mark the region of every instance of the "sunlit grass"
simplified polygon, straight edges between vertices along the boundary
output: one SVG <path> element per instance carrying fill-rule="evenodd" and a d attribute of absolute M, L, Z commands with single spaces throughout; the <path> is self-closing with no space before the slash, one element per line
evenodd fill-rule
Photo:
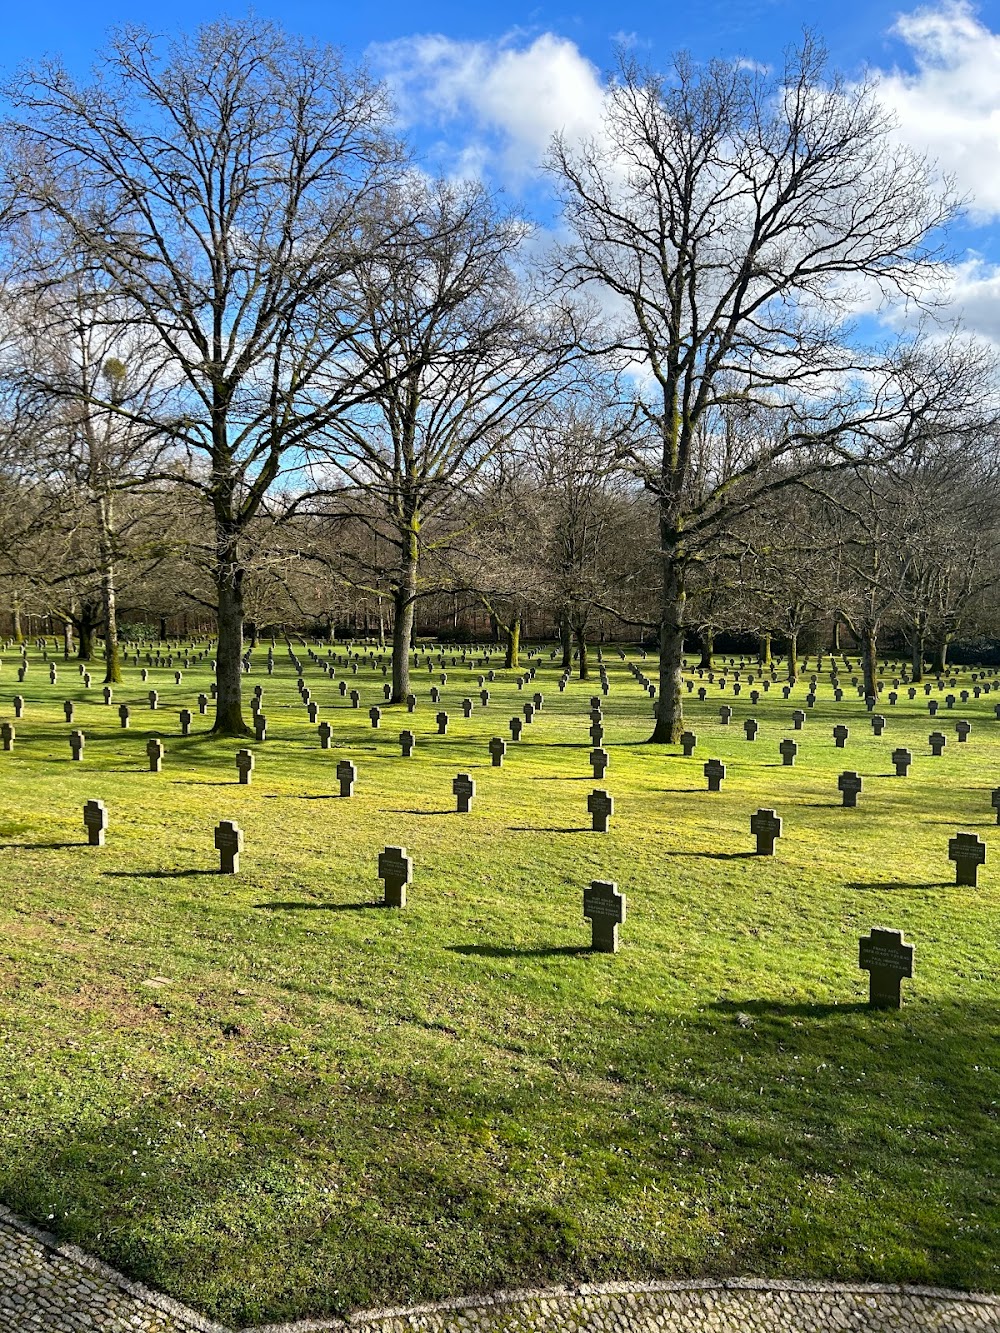
<path fill-rule="evenodd" d="M 880 704 L 888 725 L 878 740 L 853 690 L 836 706 L 826 680 L 801 734 L 790 723 L 808 687 L 784 701 L 776 684 L 757 706 L 712 686 L 707 702 L 687 701 L 698 744 L 692 759 L 648 746 L 652 705 L 612 650 L 605 744 L 612 762 L 602 783 L 590 777 L 589 700 L 599 681 L 573 682 L 561 696 L 547 650 L 524 693 L 499 669 L 488 710 L 478 706 L 477 666 L 448 665 L 449 736 L 437 737 L 427 668 L 414 672 L 418 711 L 386 707 L 375 731 L 366 710 L 382 698 L 382 673 L 362 668 L 358 712 L 297 648 L 336 745 L 322 752 L 280 643 L 271 679 L 260 648 L 246 688 L 262 683 L 269 729 L 250 788 L 237 785 L 236 742 L 211 740 L 195 699 L 210 687 L 207 669 L 153 669 L 145 686 L 131 664 L 110 708 L 62 661 L 53 687 L 36 651 L 23 687 L 10 649 L 0 672 L 0 719 L 18 692 L 27 700 L 12 754 L 0 754 L 1 957 L 0 1199 L 212 1316 L 245 1323 L 541 1281 L 732 1273 L 898 1280 L 997 1287 L 997 1047 L 998 834 L 989 794 L 1000 782 L 999 692 L 928 718 L 925 698 Z M 875 924 L 902 929 L 917 949 L 901 1013 L 868 1012 L 856 941 Z M 581 892 L 596 877 L 616 880 L 629 901 L 619 955 L 591 955 Z M 382 910 L 376 858 L 386 844 L 405 844 L 415 863 L 406 911 Z M 990 847 L 978 889 L 956 888 L 946 843 L 958 828 L 978 832 Z M 495 770 L 485 747 L 538 687 L 545 709 Z M 220 877 L 212 830 L 220 818 L 236 819 L 246 835 L 240 875 Z M 775 858 L 754 857 L 748 817 L 759 806 L 775 807 L 785 823 Z M 95 796 L 109 806 L 107 847 L 87 848 L 81 806 Z M 609 835 L 590 833 L 586 796 L 604 785 L 617 803 Z M 850 767 L 866 781 L 858 810 L 842 809 L 835 778 Z M 478 783 L 472 813 L 458 816 L 450 782 L 461 770 Z M 358 766 L 356 796 L 340 800 L 334 768 L 346 756 Z M 728 765 L 722 792 L 708 794 L 701 766 L 712 755 Z M 162 774 L 149 774 L 144 743 L 156 731 L 167 747 Z M 897 780 L 887 756 L 901 743 L 915 754 L 909 777 Z M 795 768 L 783 768 L 776 747 L 787 734 L 801 745 Z M 70 762 L 71 727 L 87 734 L 84 762 Z M 407 726 L 418 736 L 414 758 L 402 759 L 397 736 Z M 932 759 L 926 736 L 939 728 L 949 736 L 945 755 Z M 836 750 L 830 730 L 841 719 L 852 729 L 846 750 Z M 191 737 L 181 738 L 177 711 L 196 713 Z M 959 716 L 974 723 L 966 746 L 953 733 Z M 121 701 L 134 705 L 130 731 L 117 725 Z M 761 732 L 748 744 L 740 723 L 752 713 Z M 717 721 L 723 699 L 736 710 L 729 728 Z M 73 726 L 63 721 L 63 699 L 78 703 Z"/>

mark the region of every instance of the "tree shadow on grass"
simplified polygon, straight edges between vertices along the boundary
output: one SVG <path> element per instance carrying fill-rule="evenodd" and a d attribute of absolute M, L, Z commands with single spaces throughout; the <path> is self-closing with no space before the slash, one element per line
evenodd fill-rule
<path fill-rule="evenodd" d="M 719 1012 L 733 1014 L 744 1012 L 764 1018 L 769 1017 L 781 1020 L 797 1017 L 819 1018 L 842 1014 L 853 1014 L 868 1011 L 869 1007 L 866 1002 L 857 1001 L 840 1004 L 811 1002 L 783 1002 L 759 999 L 739 1001 L 715 1001 L 708 1007 Z"/>
<path fill-rule="evenodd" d="M 754 850 L 727 853 L 723 852 L 691 851 L 674 850 L 665 852 L 669 856 L 690 857 L 720 860 L 743 859 L 751 859 L 761 855 Z"/>
<path fill-rule="evenodd" d="M 883 892 L 887 891 L 914 890 L 943 889 L 956 887 L 953 881 L 944 881 L 921 883 L 916 883 L 904 881 L 882 882 L 851 882 L 844 885 L 848 890 Z"/>
<path fill-rule="evenodd" d="M 166 870 L 105 871 L 101 873 L 107 877 L 130 878 L 144 878 L 159 879 L 180 878 L 200 876 L 217 876 L 222 873 L 216 869 L 198 868 Z"/>
<path fill-rule="evenodd" d="M 30 843 L 26 842 L 18 843 L 14 842 L 6 843 L 0 843 L 0 850 L 55 850 L 68 849 L 76 847 L 88 847 L 89 843 L 85 841 L 75 842 L 44 842 Z"/>
<path fill-rule="evenodd" d="M 280 901 L 255 903 L 254 909 L 270 911 L 285 911 L 312 910 L 332 912 L 343 911 L 353 911 L 373 909 L 384 909 L 384 903 L 375 901 L 348 903 L 319 903 L 307 902 Z"/>
<path fill-rule="evenodd" d="M 589 826 L 567 827 L 541 826 L 510 826 L 507 831 L 516 832 L 549 833 L 584 833 L 593 831 Z"/>
<path fill-rule="evenodd" d="M 530 957 L 575 957 L 589 954 L 593 951 L 585 945 L 554 946 L 533 948 L 521 948 L 510 946 L 498 946 L 479 944 L 445 946 L 447 951 L 469 956 L 499 958 Z"/>
<path fill-rule="evenodd" d="M 435 816 L 452 815 L 458 813 L 455 809 L 450 808 L 443 810 L 394 809 L 387 810 L 385 813 L 403 814 L 418 816 Z"/>

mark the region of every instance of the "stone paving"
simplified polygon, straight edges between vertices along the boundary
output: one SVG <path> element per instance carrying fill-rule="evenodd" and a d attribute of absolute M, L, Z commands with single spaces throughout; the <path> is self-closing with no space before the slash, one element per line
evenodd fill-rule
<path fill-rule="evenodd" d="M 323 1330 L 350 1330 L 354 1333 L 1000 1333 L 1000 1297 L 909 1287 L 743 1279 L 726 1282 L 613 1283 L 534 1291 L 515 1291 L 407 1309 L 359 1312 L 344 1319 L 306 1320 L 241 1333 L 319 1333 Z M 0 1333 L 234 1333 L 163 1296 L 128 1280 L 98 1260 L 26 1224 L 0 1206 Z"/>

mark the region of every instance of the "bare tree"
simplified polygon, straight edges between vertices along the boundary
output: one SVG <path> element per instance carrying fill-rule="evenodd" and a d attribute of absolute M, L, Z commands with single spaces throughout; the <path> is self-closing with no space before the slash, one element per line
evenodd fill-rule
<path fill-rule="evenodd" d="M 580 290 L 601 294 L 615 328 L 602 350 L 632 382 L 653 443 L 650 451 L 636 451 L 633 465 L 658 502 L 660 554 L 660 675 L 655 742 L 677 741 L 683 723 L 681 678 L 688 565 L 706 539 L 727 526 L 777 479 L 904 444 L 913 425 L 949 410 L 970 385 L 951 361 L 925 363 L 908 348 L 893 361 L 853 346 L 843 325 L 862 287 L 919 295 L 933 255 L 929 240 L 954 209 L 926 162 L 892 143 L 889 121 L 869 87 L 826 81 L 824 53 L 808 38 L 776 78 L 731 62 L 699 67 L 680 56 L 667 78 L 626 63 L 606 92 L 602 135 L 578 148 L 558 139 L 550 156 L 572 238 L 556 260 L 562 280 Z"/>
<path fill-rule="evenodd" d="M 383 94 L 363 74 L 345 69 L 336 53 L 294 42 L 263 21 L 211 23 L 161 50 L 145 31 L 129 27 L 116 33 L 96 82 L 82 88 L 59 65 L 45 65 L 18 80 L 9 92 L 16 112 L 7 127 L 5 166 L 9 217 L 55 227 L 159 339 L 170 367 L 176 396 L 166 427 L 176 442 L 206 463 L 187 472 L 185 482 L 204 493 L 214 523 L 214 579 L 219 633 L 216 732 L 245 735 L 241 706 L 244 552 L 247 531 L 290 455 L 349 400 L 354 388 L 336 353 L 359 318 L 342 285 L 360 246 L 382 248 L 387 243 L 377 224 L 379 195 L 398 165 L 399 151 L 387 133 Z"/>

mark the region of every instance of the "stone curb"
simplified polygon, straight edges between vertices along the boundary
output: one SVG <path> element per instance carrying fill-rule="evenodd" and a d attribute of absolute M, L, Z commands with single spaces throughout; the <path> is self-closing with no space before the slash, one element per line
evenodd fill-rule
<path fill-rule="evenodd" d="M 439 1302 L 407 1307 L 382 1308 L 353 1312 L 345 1317 L 302 1321 L 243 1328 L 237 1333 L 329 1333 L 334 1330 L 363 1330 L 367 1325 L 373 1328 L 389 1320 L 415 1318 L 450 1311 L 466 1311 L 538 1301 L 550 1302 L 570 1298 L 694 1292 L 777 1292 L 806 1295 L 813 1294 L 868 1296 L 882 1295 L 931 1301 L 935 1303 L 985 1306 L 996 1310 L 1000 1330 L 1000 1294 L 967 1292 L 916 1285 L 845 1283 L 811 1280 L 747 1278 L 667 1280 L 641 1282 L 616 1282 L 534 1289 L 511 1289 L 478 1296 L 452 1298 Z"/>
<path fill-rule="evenodd" d="M 753 1292 L 805 1296 L 816 1295 L 856 1297 L 888 1296 L 893 1298 L 922 1301 L 941 1306 L 958 1305 L 983 1307 L 996 1313 L 996 1327 L 1000 1331 L 1000 1294 L 955 1291 L 921 1285 L 845 1283 L 811 1280 L 737 1277 L 728 1279 L 702 1279 L 588 1283 L 545 1288 L 514 1289 L 411 1306 L 356 1311 L 342 1318 L 315 1319 L 243 1328 L 239 1333 L 331 1333 L 335 1330 L 376 1333 L 379 1327 L 392 1320 L 418 1320 L 441 1313 L 482 1311 L 528 1303 L 660 1294 Z M 146 1305 L 167 1315 L 194 1333 L 235 1333 L 167 1296 L 131 1279 L 80 1249 L 27 1222 L 0 1204 L 0 1222 Z"/>
<path fill-rule="evenodd" d="M 50 1251 L 88 1271 L 109 1284 L 116 1286 L 127 1294 L 159 1310 L 199 1333 L 232 1333 L 223 1326 L 202 1316 L 171 1298 L 127 1277 L 102 1261 L 90 1255 L 75 1245 L 61 1241 L 51 1234 L 25 1221 L 0 1204 L 0 1222 L 21 1233 Z"/>

